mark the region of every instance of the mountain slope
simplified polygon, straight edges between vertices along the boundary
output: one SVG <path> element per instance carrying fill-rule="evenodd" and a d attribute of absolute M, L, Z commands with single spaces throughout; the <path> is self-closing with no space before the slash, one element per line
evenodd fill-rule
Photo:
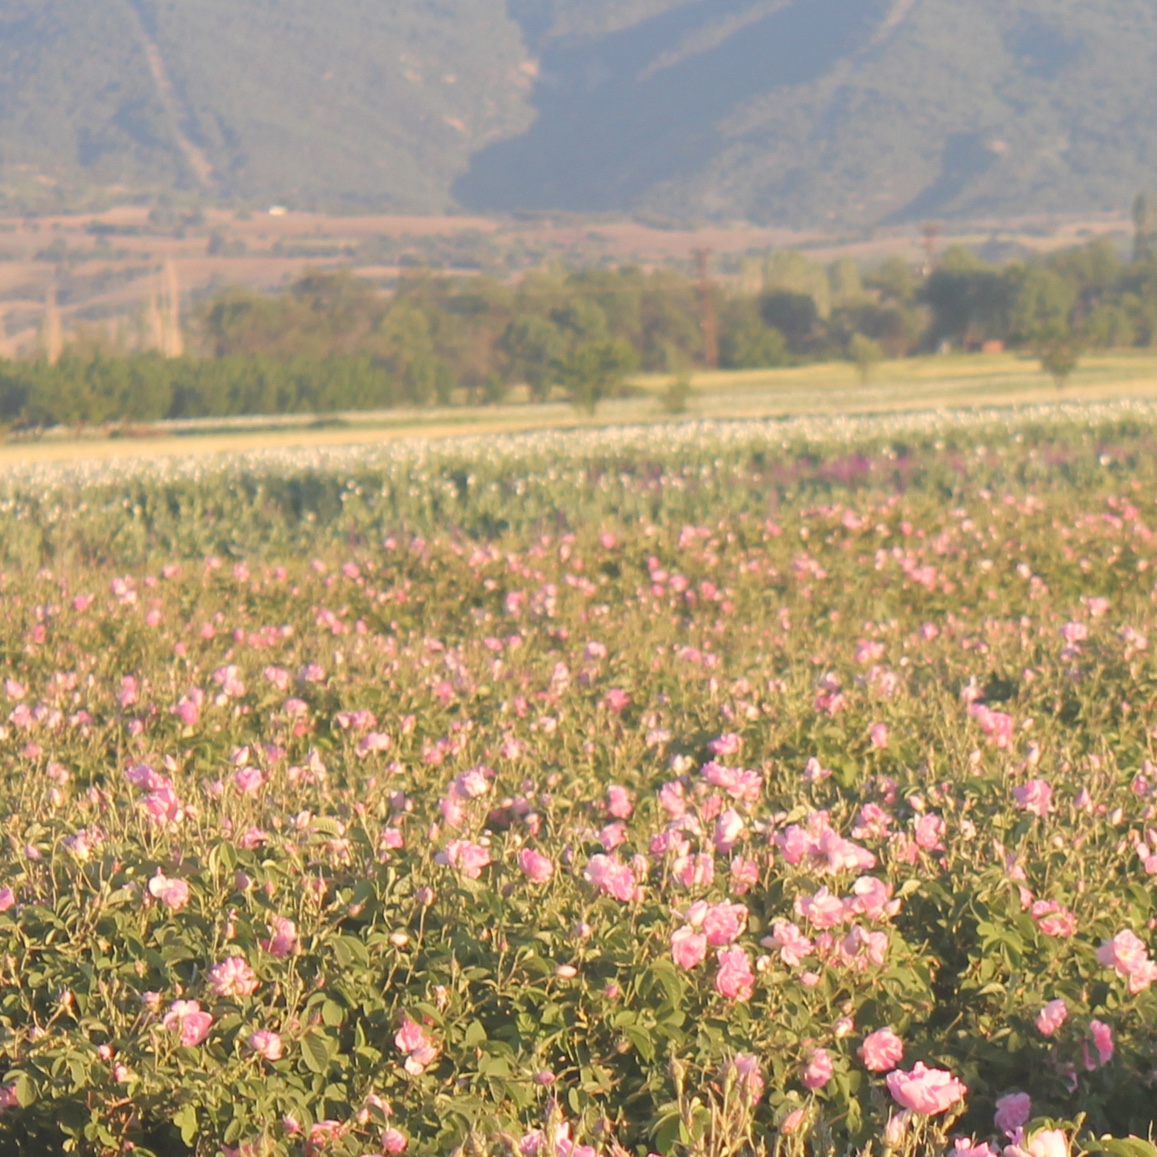
<path fill-rule="evenodd" d="M 891 220 L 1123 208 L 1135 190 L 1157 184 L 1157 6 L 1150 0 L 388 0 L 0 0 L 0 190 L 37 180 L 61 185 L 200 190 L 208 195 L 334 207 L 441 210 L 457 205 L 477 210 L 651 211 L 677 217 L 738 218 L 788 225 L 867 224 Z"/>
<path fill-rule="evenodd" d="M 732 216 L 789 224 L 865 223 L 922 216 L 1121 208 L 1136 188 L 1157 183 L 1157 123 L 1147 114 L 1157 96 L 1157 6 L 1144 0 L 667 0 L 627 28 L 596 34 L 577 15 L 591 0 L 523 0 L 516 12 L 541 45 L 541 81 L 533 97 L 539 115 L 529 132 L 480 153 L 456 189 L 473 208 L 562 207 L 576 210 L 639 207 L 686 216 Z"/>
<path fill-rule="evenodd" d="M 0 134 L 5 169 L 20 163 L 42 166 L 47 174 L 71 180 L 197 188 L 217 193 L 293 200 L 306 204 L 358 204 L 434 209 L 450 205 L 449 182 L 465 168 L 471 151 L 529 124 L 527 53 L 500 0 L 325 0 L 54 0 L 1 0 L 0 22 Z"/>

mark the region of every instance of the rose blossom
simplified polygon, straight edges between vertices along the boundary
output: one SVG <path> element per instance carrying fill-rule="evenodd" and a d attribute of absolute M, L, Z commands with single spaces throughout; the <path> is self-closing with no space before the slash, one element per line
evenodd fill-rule
<path fill-rule="evenodd" d="M 297 937 L 295 923 L 287 918 L 278 916 L 273 918 L 269 928 L 271 935 L 271 939 L 261 941 L 261 946 L 272 955 L 279 958 L 283 958 L 297 951 L 299 947 L 299 942 Z"/>
<path fill-rule="evenodd" d="M 520 852 L 518 858 L 519 867 L 526 877 L 534 883 L 544 883 L 552 877 L 554 870 L 553 863 L 549 858 L 530 848 L 523 848 Z"/>
<path fill-rule="evenodd" d="M 735 941 L 742 933 L 746 925 L 748 910 L 744 904 L 721 902 L 708 907 L 701 926 L 709 944 L 714 947 L 723 947 Z"/>
<path fill-rule="evenodd" d="M 1057 1129 L 1047 1130 L 1037 1131 L 1026 1143 L 1023 1136 L 1018 1137 L 1014 1143 L 1004 1148 L 1002 1157 L 1069 1157 L 1069 1142 L 1063 1131 Z"/>
<path fill-rule="evenodd" d="M 1090 1036 L 1098 1054 L 1100 1065 L 1108 1064 L 1115 1052 L 1115 1046 L 1110 1026 L 1099 1020 L 1094 1019 L 1090 1024 Z"/>
<path fill-rule="evenodd" d="M 994 1120 L 995 1127 L 1011 1139 L 1032 1117 L 1032 1101 L 1028 1094 L 1018 1092 L 1007 1094 L 997 1099 Z"/>
<path fill-rule="evenodd" d="M 947 1157 L 998 1157 L 998 1151 L 993 1149 L 989 1142 L 976 1143 L 972 1138 L 956 1138 L 952 1148 L 948 1150 Z"/>
<path fill-rule="evenodd" d="M 1046 780 L 1039 779 L 1033 779 L 1022 785 L 1013 789 L 1013 798 L 1020 809 L 1044 818 L 1049 813 L 1052 793 L 1052 789 Z"/>
<path fill-rule="evenodd" d="M 1037 1016 L 1036 1027 L 1043 1036 L 1050 1037 L 1061 1027 L 1068 1015 L 1067 1003 L 1062 999 L 1055 999 L 1048 1002 Z"/>
<path fill-rule="evenodd" d="M 630 867 L 615 857 L 599 854 L 592 856 L 584 870 L 584 878 L 602 891 L 623 902 L 631 901 L 635 896 L 637 884 Z"/>
<path fill-rule="evenodd" d="M 738 1053 L 734 1058 L 733 1064 L 739 1085 L 747 1095 L 748 1100 L 751 1105 L 756 1105 L 762 1097 L 765 1086 L 765 1082 L 759 1066 L 759 1059 L 752 1054 Z"/>
<path fill-rule="evenodd" d="M 189 897 L 189 887 L 186 881 L 180 879 L 168 878 L 158 869 L 155 875 L 148 883 L 148 889 L 151 895 L 158 900 L 172 911 L 179 911 L 187 904 Z"/>
<path fill-rule="evenodd" d="M 741 948 L 720 949 L 716 954 L 719 966 L 714 983 L 715 990 L 726 999 L 744 1001 L 749 1000 L 753 993 L 755 979 L 748 954 Z"/>
<path fill-rule="evenodd" d="M 873 1072 L 886 1072 L 896 1067 L 902 1058 L 904 1049 L 902 1041 L 888 1026 L 873 1032 L 866 1037 L 857 1051 L 867 1069 Z"/>
<path fill-rule="evenodd" d="M 772 935 L 763 938 L 760 942 L 763 947 L 778 950 L 782 961 L 789 967 L 797 967 L 813 950 L 813 944 L 794 923 L 779 918 L 772 923 Z"/>
<path fill-rule="evenodd" d="M 1130 930 L 1126 929 L 1117 933 L 1112 939 L 1103 942 L 1097 952 L 1097 959 L 1103 965 L 1114 969 L 1123 977 L 1127 978 L 1129 991 L 1134 995 L 1146 989 L 1157 977 L 1157 966 L 1148 959 L 1147 945 Z"/>
<path fill-rule="evenodd" d="M 178 1000 L 172 1003 L 162 1020 L 162 1025 L 165 1029 L 179 1033 L 181 1047 L 193 1047 L 205 1040 L 212 1024 L 212 1017 L 209 1013 L 202 1011 L 198 1002 Z"/>
<path fill-rule="evenodd" d="M 283 1043 L 279 1034 L 268 1030 L 258 1030 L 249 1035 L 246 1042 L 249 1049 L 266 1060 L 272 1062 L 280 1059 L 283 1055 Z"/>
<path fill-rule="evenodd" d="M 633 806 L 629 793 L 625 787 L 618 785 L 612 785 L 607 788 L 607 813 L 615 819 L 628 819 L 633 810 Z"/>
<path fill-rule="evenodd" d="M 455 868 L 467 879 L 479 879 L 484 868 L 491 863 L 489 852 L 485 847 L 467 841 L 455 840 L 449 842 L 444 850 L 435 856 L 435 862 Z"/>
<path fill-rule="evenodd" d="M 257 977 L 246 961 L 240 957 L 230 957 L 209 969 L 208 976 L 212 993 L 219 997 L 242 997 L 251 995 L 257 988 L 259 983 Z"/>
<path fill-rule="evenodd" d="M 394 1038 L 395 1046 L 402 1052 L 408 1054 L 404 1065 L 406 1072 L 414 1076 L 420 1075 L 437 1058 L 439 1050 L 432 1038 L 428 1036 L 424 1029 L 411 1019 L 406 1017 Z"/>
<path fill-rule="evenodd" d="M 821 1048 L 815 1050 L 810 1056 L 801 1078 L 804 1086 L 810 1090 L 816 1090 L 825 1086 L 832 1078 L 834 1071 L 832 1059 L 827 1051 Z"/>
<path fill-rule="evenodd" d="M 705 959 L 707 947 L 707 937 L 690 926 L 686 925 L 672 933 L 670 940 L 672 955 L 678 965 L 686 969 L 691 969 L 698 966 Z"/>
<path fill-rule="evenodd" d="M 917 1113 L 931 1115 L 943 1112 L 961 1100 L 968 1092 L 963 1083 L 947 1071 L 927 1068 L 922 1062 L 917 1062 L 910 1072 L 897 1069 L 885 1077 L 889 1091 L 898 1104 Z"/>

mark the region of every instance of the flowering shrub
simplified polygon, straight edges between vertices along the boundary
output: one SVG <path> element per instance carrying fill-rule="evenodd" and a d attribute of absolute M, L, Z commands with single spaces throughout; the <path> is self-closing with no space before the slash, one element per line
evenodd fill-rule
<path fill-rule="evenodd" d="M 489 497 L 461 499 L 462 529 L 353 509 L 283 558 L 255 488 L 226 545 L 176 558 L 133 536 L 89 556 L 83 510 L 46 535 L 62 554 L 0 576 L 0 787 L 6 839 L 0 852 L 0 1150 L 14 1152 L 314 1154 L 517 1152 L 521 1154 L 821 1152 L 872 1145 L 989 1157 L 1063 1157 L 1078 1138 L 1117 1157 L 1142 1157 L 1156 1114 L 1157 669 L 1153 657 L 1157 500 L 1142 424 L 1099 442 L 1082 429 L 956 432 L 950 470 L 943 447 L 866 443 L 858 460 L 831 444 L 790 460 L 757 440 L 698 444 L 695 471 L 677 447 L 648 464 L 627 456 L 612 487 L 587 459 L 559 460 L 575 491 L 520 483 L 515 459 L 506 459 L 512 507 L 501 528 Z M 144 480 L 128 502 L 161 511 L 163 483 Z"/>

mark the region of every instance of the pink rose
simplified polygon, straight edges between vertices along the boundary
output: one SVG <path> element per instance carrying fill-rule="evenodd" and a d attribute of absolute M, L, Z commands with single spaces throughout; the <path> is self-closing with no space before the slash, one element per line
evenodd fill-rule
<path fill-rule="evenodd" d="M 407 1072 L 415 1076 L 421 1075 L 428 1066 L 437 1058 L 439 1050 L 436 1044 L 420 1025 L 407 1017 L 403 1021 L 394 1039 L 395 1046 L 407 1056 L 404 1066 Z"/>
<path fill-rule="evenodd" d="M 794 923 L 780 919 L 773 922 L 771 936 L 765 937 L 760 942 L 763 947 L 778 950 L 781 960 L 789 967 L 797 967 L 813 950 L 813 944 Z"/>
<path fill-rule="evenodd" d="M 707 948 L 707 937 L 690 926 L 686 925 L 672 933 L 670 940 L 671 951 L 676 963 L 686 969 L 696 968 L 705 959 Z"/>
<path fill-rule="evenodd" d="M 1002 1157 L 1069 1157 L 1069 1142 L 1062 1130 L 1039 1130 L 1026 1143 L 1023 1136 L 1015 1143 L 1004 1148 Z"/>
<path fill-rule="evenodd" d="M 190 893 L 188 883 L 181 879 L 166 878 L 158 868 L 157 874 L 148 882 L 148 889 L 151 895 L 171 910 L 179 911 L 188 903 Z"/>
<path fill-rule="evenodd" d="M 1019 1130 L 1032 1118 L 1032 1098 L 1026 1093 L 1009 1093 L 997 1099 L 994 1120 L 995 1127 L 1009 1138 L 1014 1138 Z"/>
<path fill-rule="evenodd" d="M 382 1133 L 382 1148 L 384 1154 L 399 1154 L 405 1151 L 408 1143 L 406 1137 L 397 1128 L 389 1127 Z"/>
<path fill-rule="evenodd" d="M 894 1100 L 904 1108 L 920 1114 L 931 1115 L 943 1112 L 964 1098 L 967 1092 L 965 1085 L 947 1071 L 927 1068 L 922 1062 L 918 1062 L 910 1072 L 897 1069 L 886 1077 L 887 1086 Z"/>
<path fill-rule="evenodd" d="M 271 938 L 261 942 L 262 947 L 272 955 L 279 958 L 283 958 L 297 951 L 299 947 L 299 943 L 294 922 L 286 918 L 280 917 L 274 917 L 270 927 Z"/>
<path fill-rule="evenodd" d="M 867 1069 L 873 1072 L 886 1072 L 896 1067 L 902 1058 L 904 1049 L 901 1039 L 889 1028 L 885 1027 L 870 1034 L 866 1037 L 857 1051 Z"/>
<path fill-rule="evenodd" d="M 523 848 L 520 852 L 518 858 L 519 867 L 526 877 L 534 883 L 543 883 L 551 879 L 554 869 L 552 860 L 533 849 Z"/>
<path fill-rule="evenodd" d="M 238 790 L 244 794 L 253 795 L 258 793 L 265 782 L 265 778 L 260 769 L 249 766 L 244 766 L 239 768 L 234 772 L 233 781 Z"/>
<path fill-rule="evenodd" d="M 205 1040 L 212 1024 L 212 1018 L 209 1013 L 202 1011 L 198 1001 L 174 1001 L 162 1019 L 162 1025 L 166 1030 L 178 1032 L 181 1047 L 194 1047 Z"/>
<path fill-rule="evenodd" d="M 804 1086 L 810 1090 L 816 1090 L 825 1086 L 832 1078 L 834 1071 L 833 1061 L 827 1051 L 821 1048 L 813 1051 L 804 1070 L 801 1078 Z"/>
<path fill-rule="evenodd" d="M 209 969 L 208 976 L 211 990 L 215 996 L 237 998 L 251 995 L 257 988 L 259 983 L 257 977 L 246 961 L 240 957 L 230 957 Z"/>
<path fill-rule="evenodd" d="M 484 868 L 491 863 L 489 852 L 485 847 L 467 841 L 455 840 L 448 843 L 444 851 L 439 853 L 435 857 L 436 862 L 449 866 L 457 870 L 467 879 L 479 879 Z"/>
<path fill-rule="evenodd" d="M 632 813 L 633 807 L 629 793 L 626 788 L 619 785 L 611 785 L 607 790 L 607 813 L 615 819 L 628 819 Z"/>
<path fill-rule="evenodd" d="M 972 1138 L 956 1138 L 952 1148 L 948 1150 L 947 1157 L 998 1157 L 998 1152 L 987 1142 L 976 1143 Z"/>
<path fill-rule="evenodd" d="M 1110 1026 L 1099 1020 L 1094 1019 L 1090 1024 L 1090 1036 L 1098 1054 L 1100 1065 L 1108 1064 L 1115 1052 L 1115 1047 L 1112 1030 Z"/>
<path fill-rule="evenodd" d="M 1109 940 L 1103 942 L 1097 952 L 1097 959 L 1103 966 L 1113 968 L 1122 976 L 1128 979 L 1130 993 L 1135 994 L 1147 988 L 1157 977 L 1157 967 L 1148 958 L 1147 946 L 1131 930 L 1125 929 Z"/>
<path fill-rule="evenodd" d="M 601 854 L 593 855 L 584 870 L 584 878 L 595 886 L 602 892 L 610 895 L 622 902 L 627 902 L 633 899 L 636 893 L 637 883 L 630 867 L 614 857 Z"/>
<path fill-rule="evenodd" d="M 710 906 L 707 910 L 702 923 L 702 930 L 706 935 L 708 944 L 714 947 L 723 947 L 735 941 L 742 933 L 746 925 L 748 910 L 745 904 L 722 902 Z"/>
<path fill-rule="evenodd" d="M 1068 1015 L 1067 1003 L 1062 999 L 1054 999 L 1046 1004 L 1039 1013 L 1036 1020 L 1036 1027 L 1043 1036 L 1050 1037 L 1058 1030 L 1065 1021 Z"/>
<path fill-rule="evenodd" d="M 1025 784 L 1013 789 L 1013 798 L 1020 809 L 1043 818 L 1049 813 L 1052 790 L 1051 786 L 1045 781 L 1041 779 L 1032 779 Z"/>
<path fill-rule="evenodd" d="M 719 966 L 714 982 L 714 986 L 717 992 L 726 999 L 745 1001 L 749 1000 L 753 993 L 755 979 L 748 954 L 742 949 L 737 947 L 729 949 L 721 949 L 716 953 Z"/>
<path fill-rule="evenodd" d="M 846 922 L 850 914 L 846 909 L 844 903 L 838 896 L 832 895 L 826 887 L 822 887 L 812 896 L 798 896 L 795 901 L 795 912 L 818 930 L 827 930 Z"/>
<path fill-rule="evenodd" d="M 746 1093 L 748 1102 L 752 1106 L 756 1105 L 762 1097 L 765 1086 L 765 1082 L 759 1066 L 759 1059 L 752 1054 L 738 1053 L 734 1058 L 733 1064 L 740 1088 Z"/>
<path fill-rule="evenodd" d="M 249 1035 L 246 1042 L 249 1049 L 266 1060 L 272 1062 L 280 1059 L 283 1055 L 283 1045 L 281 1037 L 275 1032 L 267 1030 L 258 1030 Z"/>

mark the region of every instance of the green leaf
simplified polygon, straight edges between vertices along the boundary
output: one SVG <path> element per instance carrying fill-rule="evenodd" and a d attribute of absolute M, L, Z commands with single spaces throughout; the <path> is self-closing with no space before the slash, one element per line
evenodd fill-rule
<path fill-rule="evenodd" d="M 331 1057 L 329 1039 L 325 1034 L 316 1031 L 312 1031 L 305 1034 L 302 1039 L 301 1044 L 303 1060 L 310 1071 L 320 1075 L 325 1073 L 328 1069 Z"/>
<path fill-rule="evenodd" d="M 186 1146 L 191 1146 L 198 1132 L 198 1122 L 196 1106 L 187 1104 L 178 1109 L 173 1118 L 173 1123 L 180 1131 L 182 1140 Z"/>
<path fill-rule="evenodd" d="M 348 968 L 355 963 L 363 967 L 369 967 L 370 959 L 369 954 L 364 944 L 358 938 L 348 935 L 340 935 L 331 942 L 335 959 L 342 968 Z"/>

